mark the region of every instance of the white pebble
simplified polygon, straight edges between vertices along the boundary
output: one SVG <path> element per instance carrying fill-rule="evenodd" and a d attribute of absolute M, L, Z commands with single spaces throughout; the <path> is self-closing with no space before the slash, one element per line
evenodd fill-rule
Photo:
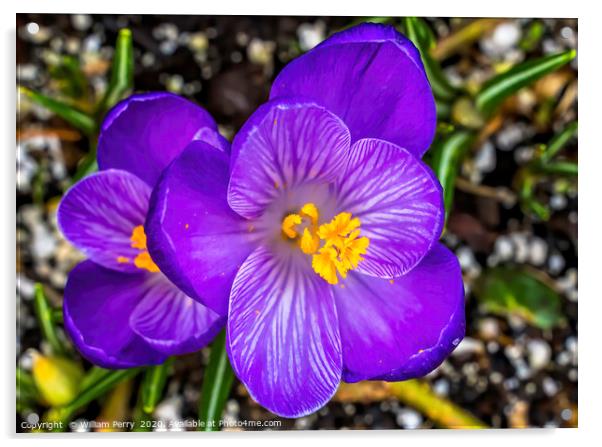
<path fill-rule="evenodd" d="M 31 22 L 26 25 L 26 29 L 28 33 L 33 35 L 38 33 L 40 29 L 39 25 L 38 24 L 34 22 Z"/>
<path fill-rule="evenodd" d="M 550 207 L 555 210 L 560 210 L 564 209 L 567 205 L 567 199 L 565 195 L 559 194 L 554 194 L 550 199 Z"/>
<path fill-rule="evenodd" d="M 542 340 L 534 339 L 536 340 L 531 340 L 527 343 L 527 347 L 529 362 L 530 366 L 535 370 L 539 370 L 545 368 L 549 363 L 551 358 L 552 352 L 549 344 Z"/>
<path fill-rule="evenodd" d="M 493 34 L 493 40 L 498 48 L 505 50 L 509 49 L 515 45 L 520 39 L 521 35 L 521 30 L 519 25 L 515 22 L 507 22 L 501 24 L 497 26 Z"/>
<path fill-rule="evenodd" d="M 543 265 L 546 259 L 548 247 L 546 243 L 542 238 L 535 237 L 530 241 L 530 246 L 529 261 L 533 264 L 537 266 Z"/>
<path fill-rule="evenodd" d="M 553 274 L 557 274 L 561 272 L 565 265 L 565 261 L 563 257 L 559 254 L 555 254 L 551 255 L 548 262 L 548 267 L 551 273 Z"/>
<path fill-rule="evenodd" d="M 490 141 L 486 141 L 477 153 L 474 159 L 474 165 L 477 170 L 484 173 L 488 173 L 494 170 L 496 166 L 496 153 L 494 145 Z"/>
<path fill-rule="evenodd" d="M 511 241 L 508 237 L 504 236 L 500 236 L 495 242 L 494 251 L 499 259 L 502 261 L 506 261 L 511 259 L 514 250 L 513 245 Z"/>
<path fill-rule="evenodd" d="M 510 236 L 514 244 L 515 250 L 515 261 L 519 263 L 523 263 L 527 261 L 529 254 L 527 238 L 526 234 L 519 233 L 515 233 Z"/>
<path fill-rule="evenodd" d="M 419 413 L 414 410 L 407 408 L 403 408 L 405 409 L 400 410 L 398 414 L 396 419 L 398 425 L 404 428 L 409 429 L 415 429 L 419 427 L 422 422 L 422 417 Z"/>
<path fill-rule="evenodd" d="M 314 24 L 304 23 L 299 26 L 297 30 L 297 35 L 299 39 L 299 45 L 303 51 L 307 51 L 315 47 L 325 39 L 326 35 L 326 28 L 324 22 L 318 21 Z"/>
<path fill-rule="evenodd" d="M 468 354 L 479 353 L 484 351 L 484 346 L 482 341 L 469 337 L 465 337 L 459 344 L 453 352 L 452 355 L 457 356 Z"/>
<path fill-rule="evenodd" d="M 486 340 L 496 339 L 499 336 L 500 332 L 499 324 L 497 320 L 493 318 L 485 318 L 480 320 L 478 324 L 479 328 L 479 332 L 482 338 Z"/>
<path fill-rule="evenodd" d="M 87 30 L 91 25 L 92 23 L 92 19 L 90 15 L 82 14 L 76 14 L 72 16 L 71 17 L 71 21 L 74 28 L 81 31 Z"/>
<path fill-rule="evenodd" d="M 543 390 L 545 394 L 549 397 L 553 396 L 557 393 L 559 389 L 557 384 L 553 379 L 549 377 L 545 377 L 543 380 L 542 385 Z"/>

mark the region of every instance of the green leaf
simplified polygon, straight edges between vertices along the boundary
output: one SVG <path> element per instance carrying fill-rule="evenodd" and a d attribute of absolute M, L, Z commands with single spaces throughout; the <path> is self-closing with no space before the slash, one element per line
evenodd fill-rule
<path fill-rule="evenodd" d="M 524 62 L 515 66 L 506 72 L 496 76 L 485 84 L 476 97 L 476 104 L 478 109 L 485 114 L 491 114 L 501 102 L 522 88 L 534 82 L 544 76 L 558 69 L 573 60 L 576 55 L 576 50 L 570 50 L 568 51 L 547 56 L 537 59 Z"/>
<path fill-rule="evenodd" d="M 95 133 L 96 129 L 96 125 L 94 119 L 85 113 L 71 106 L 60 101 L 47 96 L 24 87 L 20 86 L 19 89 L 20 93 L 26 96 L 35 102 L 46 108 L 63 119 L 86 135 L 91 135 Z"/>
<path fill-rule="evenodd" d="M 81 159 L 77 167 L 76 171 L 74 175 L 71 179 L 70 185 L 75 183 L 94 172 L 98 171 L 97 156 L 97 142 L 96 138 L 91 139 L 89 152 Z"/>
<path fill-rule="evenodd" d="M 538 172 L 550 175 L 557 175 L 573 177 L 578 175 L 578 167 L 577 163 L 569 161 L 559 161 L 557 162 L 551 162 L 544 164 L 538 165 L 536 169 Z"/>
<path fill-rule="evenodd" d="M 31 374 L 19 367 L 17 367 L 16 372 L 16 393 L 17 401 L 39 402 L 41 397 L 33 378 Z"/>
<path fill-rule="evenodd" d="M 429 51 L 434 45 L 434 35 L 424 20 L 416 17 L 404 17 L 402 21 L 407 36 L 416 46 L 420 52 L 427 76 L 429 80 L 434 94 L 437 99 L 444 102 L 452 101 L 456 97 L 458 90 L 449 83 L 438 62 L 430 56 Z"/>
<path fill-rule="evenodd" d="M 81 68 L 78 58 L 71 55 L 62 55 L 52 59 L 49 69 L 50 76 L 61 84 L 61 90 L 63 94 L 71 98 L 80 99 L 84 96 L 88 89 L 88 85 L 86 77 Z"/>
<path fill-rule="evenodd" d="M 443 60 L 452 55 L 462 48 L 468 47 L 471 44 L 479 40 L 483 34 L 491 31 L 499 23 L 504 19 L 494 18 L 483 18 L 481 19 L 476 19 L 444 38 L 437 42 L 436 47 L 432 49 L 431 54 L 436 60 Z"/>
<path fill-rule="evenodd" d="M 35 283 L 34 306 L 35 312 L 39 322 L 40 328 L 45 339 L 47 340 L 55 354 L 63 354 L 67 352 L 65 347 L 59 337 L 57 333 L 53 316 L 53 310 L 46 298 L 43 287 L 40 283 Z"/>
<path fill-rule="evenodd" d="M 541 21 L 537 20 L 531 23 L 524 36 L 519 43 L 519 47 L 525 51 L 532 51 L 537 46 L 544 34 L 545 30 L 544 24 Z"/>
<path fill-rule="evenodd" d="M 120 383 L 134 377 L 142 370 L 139 368 L 116 370 L 100 375 L 99 379 L 85 387 L 82 387 L 77 397 L 65 406 L 54 408 L 50 416 L 50 420 L 59 421 L 67 423 L 79 409 L 87 405 L 94 400 L 104 395 Z"/>
<path fill-rule="evenodd" d="M 104 377 L 111 373 L 111 370 L 95 366 L 94 365 L 91 369 L 86 372 L 86 374 L 82 380 L 81 389 L 85 389 L 89 387 Z"/>
<path fill-rule="evenodd" d="M 164 364 L 151 367 L 146 370 L 141 387 L 142 399 L 142 409 L 147 414 L 152 414 L 156 406 L 163 394 L 163 392 L 170 369 L 173 362 L 171 358 L 162 363 Z"/>
<path fill-rule="evenodd" d="M 222 331 L 216 338 L 211 347 L 209 362 L 205 371 L 201 392 L 199 407 L 200 431 L 219 431 L 219 422 L 234 379 L 234 375 L 227 356 L 225 345 L 225 331 Z"/>
<path fill-rule="evenodd" d="M 52 312 L 52 320 L 53 320 L 55 324 L 63 324 L 64 322 L 63 313 L 62 309 L 53 309 Z"/>
<path fill-rule="evenodd" d="M 431 154 L 431 166 L 443 188 L 444 194 L 444 201 L 446 217 L 447 218 L 452 207 L 455 187 L 455 181 L 457 176 L 463 159 L 471 145 L 475 135 L 469 131 L 457 131 L 435 142 L 429 151 Z"/>
<path fill-rule="evenodd" d="M 578 128 L 578 121 L 573 122 L 568 124 L 559 134 L 555 135 L 548 145 L 544 147 L 544 149 L 539 159 L 544 163 L 548 162 L 574 137 L 577 132 Z"/>
<path fill-rule="evenodd" d="M 431 387 L 427 381 L 419 380 L 414 379 L 400 382 L 389 383 L 388 386 L 396 397 L 405 405 L 411 406 L 419 411 L 435 422 L 437 426 L 445 428 L 470 429 L 489 428 L 485 423 L 466 410 L 447 399 L 438 395 Z"/>
<path fill-rule="evenodd" d="M 484 271 L 474 284 L 474 292 L 485 311 L 505 316 L 514 315 L 521 317 L 531 324 L 542 329 L 550 329 L 561 324 L 564 320 L 562 313 L 561 304 L 562 299 L 559 294 L 546 284 L 525 270 L 514 267 L 498 267 Z"/>
<path fill-rule="evenodd" d="M 120 30 L 117 39 L 112 66 L 110 81 L 104 96 L 98 107 L 98 117 L 102 118 L 107 111 L 126 96 L 133 88 L 134 74 L 134 58 L 132 32 L 126 28 Z"/>

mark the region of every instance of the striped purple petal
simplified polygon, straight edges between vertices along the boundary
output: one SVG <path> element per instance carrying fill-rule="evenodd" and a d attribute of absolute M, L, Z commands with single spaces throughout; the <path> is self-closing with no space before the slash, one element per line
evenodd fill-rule
<path fill-rule="evenodd" d="M 436 244 L 426 257 L 410 272 L 393 280 L 387 280 L 351 272 L 345 282 L 345 288 L 333 287 L 339 319 L 344 363 L 343 380 L 350 382 L 365 380 L 379 380 L 396 381 L 419 377 L 429 373 L 445 359 L 463 338 L 465 329 L 464 308 L 464 292 L 461 271 L 456 256 L 441 244 Z"/>
<path fill-rule="evenodd" d="M 210 342 L 224 325 L 224 319 L 206 307 L 186 295 L 177 288 L 163 275 L 159 273 L 152 276 L 139 291 L 140 300 L 130 316 L 129 323 L 133 331 L 148 343 L 151 347 L 160 352 L 170 355 L 180 355 L 198 351 Z"/>
<path fill-rule="evenodd" d="M 421 157 L 430 145 L 435 134 L 436 118 L 435 101 L 417 49 L 410 41 L 391 26 L 369 23 L 365 23 L 335 34 L 314 49 L 290 62 L 278 75 L 272 86 L 270 98 L 293 97 L 303 97 L 316 102 L 339 116 L 351 130 L 352 143 L 363 138 L 377 138 L 389 141 L 407 149 L 417 157 Z"/>
<path fill-rule="evenodd" d="M 101 170 L 114 168 L 129 171 L 153 187 L 165 167 L 193 140 L 202 140 L 225 151 L 228 151 L 228 143 L 219 135 L 215 121 L 203 108 L 179 96 L 165 92 L 152 92 L 133 95 L 119 103 L 108 113 L 102 125 L 98 143 L 98 163 Z"/>
<path fill-rule="evenodd" d="M 385 278 L 397 277 L 411 270 L 423 258 L 439 237 L 442 230 L 444 215 L 442 189 L 432 171 L 421 161 L 406 150 L 388 142 L 372 139 L 365 139 L 357 142 L 352 146 L 348 163 L 334 187 L 339 212 L 349 212 L 361 220 L 361 235 L 370 238 L 370 244 L 364 260 L 358 265 L 358 271 L 374 276 Z"/>
<path fill-rule="evenodd" d="M 229 354 L 233 369 L 255 400 L 270 411 L 285 417 L 299 417 L 315 411 L 325 405 L 335 392 L 341 377 L 341 348 L 336 311 L 331 290 L 325 282 L 312 272 L 311 268 L 304 258 L 298 258 L 290 252 L 275 254 L 260 246 L 251 254 L 239 271 L 232 288 L 227 331 Z"/>
<path fill-rule="evenodd" d="M 232 209 L 242 216 L 248 218 L 259 217 L 275 199 L 301 185 L 314 182 L 331 182 L 343 166 L 348 152 L 350 138 L 348 129 L 337 117 L 323 108 L 314 104 L 292 100 L 279 100 L 270 102 L 260 107 L 245 124 L 233 141 L 231 177 L 228 193 L 228 201 Z"/>
<path fill-rule="evenodd" d="M 131 235 L 135 227 L 144 224 L 146 216 L 151 189 L 147 184 L 129 172 L 117 170 L 107 170 L 90 175 L 71 187 L 61 200 L 57 213 L 58 226 L 65 237 L 92 260 L 105 267 L 121 271 L 135 272 L 139 270 L 134 266 L 133 261 L 140 251 L 132 246 Z"/>
<path fill-rule="evenodd" d="M 231 210 L 226 199 L 229 176 L 229 160 L 227 154 L 203 142 L 192 142 L 165 171 L 154 190 L 146 224 L 149 252 L 161 271 L 188 295 L 209 307 L 221 315 L 226 315 L 231 285 L 238 269 L 256 246 L 256 237 L 252 223 Z"/>
<path fill-rule="evenodd" d="M 119 272 L 104 268 L 91 261 L 83 261 L 70 272 L 65 289 L 63 307 L 65 329 L 80 353 L 94 364 L 108 368 L 127 368 L 145 365 L 161 364 L 169 354 L 158 352 L 133 331 L 129 323 L 130 316 L 140 301 L 152 274 L 143 271 L 135 274 Z"/>

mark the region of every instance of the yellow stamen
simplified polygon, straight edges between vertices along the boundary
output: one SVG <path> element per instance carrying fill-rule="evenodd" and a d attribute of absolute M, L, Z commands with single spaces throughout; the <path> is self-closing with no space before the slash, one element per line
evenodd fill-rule
<path fill-rule="evenodd" d="M 159 272 L 160 270 L 151 257 L 147 249 L 146 241 L 146 237 L 143 225 L 138 225 L 133 230 L 130 238 L 131 242 L 131 247 L 138 249 L 140 252 L 134 259 L 134 265 L 138 268 L 147 270 L 151 272 Z M 117 263 L 126 263 L 130 262 L 130 258 L 123 256 L 117 256 Z"/>
<path fill-rule="evenodd" d="M 137 249 L 146 250 L 146 237 L 143 225 L 137 225 L 133 230 L 131 237 L 132 244 L 131 245 L 132 247 Z"/>
<path fill-rule="evenodd" d="M 319 213 L 317 208 L 315 204 L 311 203 L 306 203 L 301 209 L 301 214 L 310 219 L 313 226 L 317 226 L 319 217 Z"/>
<path fill-rule="evenodd" d="M 348 271 L 357 268 L 358 264 L 364 259 L 362 255 L 366 254 L 370 240 L 366 237 L 360 237 L 360 219 L 347 212 L 339 213 L 331 221 L 318 226 L 319 218 L 319 211 L 314 203 L 305 203 L 298 214 L 289 214 L 282 221 L 281 228 L 284 235 L 290 239 L 295 239 L 303 253 L 312 255 L 312 267 L 315 272 L 330 284 L 337 284 L 339 280 L 338 274 L 342 279 L 346 278 Z M 320 248 L 321 240 L 325 242 Z M 298 228 L 299 224 L 304 227 Z"/>
<path fill-rule="evenodd" d="M 292 239 L 296 238 L 298 234 L 295 229 L 296 225 L 301 224 L 302 220 L 301 216 L 297 214 L 288 214 L 283 220 L 281 226 L 282 232 L 288 237 Z"/>
<path fill-rule="evenodd" d="M 311 254 L 315 253 L 318 249 L 320 245 L 320 240 L 318 236 L 315 232 L 311 232 L 308 228 L 305 228 L 302 236 L 299 242 L 301 250 L 306 254 Z"/>
<path fill-rule="evenodd" d="M 159 272 L 160 270 L 156 264 L 155 264 L 147 251 L 143 251 L 137 255 L 134 261 L 135 266 L 141 269 L 145 269 L 151 272 Z"/>
<path fill-rule="evenodd" d="M 318 253 L 313 255 L 312 260 L 312 266 L 313 270 L 330 284 L 337 284 L 338 282 L 336 265 L 337 259 L 336 260 L 337 255 L 336 250 L 331 247 L 322 247 Z"/>

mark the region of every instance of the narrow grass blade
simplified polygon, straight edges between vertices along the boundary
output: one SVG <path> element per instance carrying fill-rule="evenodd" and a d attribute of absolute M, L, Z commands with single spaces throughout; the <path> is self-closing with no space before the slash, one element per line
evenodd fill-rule
<path fill-rule="evenodd" d="M 227 356 L 225 344 L 225 331 L 222 331 L 216 338 L 211 347 L 209 362 L 205 371 L 204 380 L 202 386 L 199 407 L 200 431 L 219 431 L 219 422 L 234 379 L 234 375 Z"/>
<path fill-rule="evenodd" d="M 65 103 L 24 87 L 19 87 L 20 93 L 26 96 L 35 102 L 46 108 L 60 117 L 79 130 L 84 134 L 89 136 L 95 133 L 96 129 L 96 125 L 94 119 L 85 113 Z"/>
<path fill-rule="evenodd" d="M 547 56 L 537 59 L 524 62 L 515 66 L 506 72 L 496 76 L 485 84 L 481 91 L 476 95 L 476 104 L 478 109 L 485 114 L 491 114 L 495 109 L 499 105 L 507 98 L 517 92 L 522 88 L 534 82 L 544 76 L 560 68 L 575 58 L 576 50 L 570 50 L 568 51 Z"/>

